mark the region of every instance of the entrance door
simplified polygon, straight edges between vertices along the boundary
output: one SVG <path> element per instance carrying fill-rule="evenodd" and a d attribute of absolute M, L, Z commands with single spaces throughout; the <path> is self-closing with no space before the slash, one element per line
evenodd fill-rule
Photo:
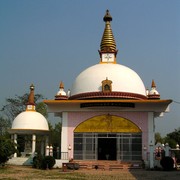
<path fill-rule="evenodd" d="M 98 160 L 116 160 L 116 138 L 98 138 Z"/>

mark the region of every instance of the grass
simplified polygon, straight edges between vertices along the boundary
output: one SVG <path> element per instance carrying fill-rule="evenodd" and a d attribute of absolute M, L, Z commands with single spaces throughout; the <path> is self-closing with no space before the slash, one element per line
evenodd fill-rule
<path fill-rule="evenodd" d="M 24 166 L 11 166 L 9 165 L 3 168 L 0 168 L 0 179 L 9 180 L 22 180 L 20 179 L 27 180 L 50 179 L 71 180 L 137 180 L 167 180 L 180 179 L 180 171 L 171 171 L 167 172 L 163 171 L 157 171 L 135 170 L 115 170 L 111 171 L 107 170 L 103 171 L 104 170 L 80 170 L 64 172 L 60 169 L 44 170 L 34 169 L 30 167 Z"/>

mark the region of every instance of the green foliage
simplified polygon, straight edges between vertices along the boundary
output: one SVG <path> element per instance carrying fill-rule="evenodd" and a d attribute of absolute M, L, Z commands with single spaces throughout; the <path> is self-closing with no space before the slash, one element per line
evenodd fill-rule
<path fill-rule="evenodd" d="M 59 121 L 59 123 L 55 124 L 54 129 L 52 125 L 48 126 L 50 127 L 50 137 L 49 138 L 50 144 L 53 144 L 55 146 L 60 146 L 60 142 L 61 132 L 62 125 Z"/>
<path fill-rule="evenodd" d="M 180 144 L 180 128 L 177 129 L 175 129 L 175 131 L 168 134 L 167 135 L 167 139 L 173 139 L 175 143 L 175 145 L 170 147 L 176 148 L 175 147 L 177 143 Z"/>
<path fill-rule="evenodd" d="M 160 162 L 161 165 L 165 171 L 169 171 L 173 170 L 174 162 L 174 161 L 171 157 L 167 156 L 165 157 L 163 157 Z"/>
<path fill-rule="evenodd" d="M 40 154 L 39 154 L 33 158 L 33 168 L 42 169 L 42 164 L 43 156 Z"/>
<path fill-rule="evenodd" d="M 0 164 L 2 164 L 6 162 L 7 160 L 8 162 L 9 157 L 16 152 L 15 144 L 11 142 L 11 140 L 4 137 L 0 136 Z"/>
<path fill-rule="evenodd" d="M 59 121 L 59 123 L 55 124 L 54 128 L 49 122 L 50 131 L 49 136 L 49 141 L 51 145 L 52 143 L 53 149 L 53 154 L 55 158 L 59 158 L 59 156 L 57 152 L 57 147 L 59 147 L 60 149 L 61 143 L 61 131 L 62 125 Z"/>
<path fill-rule="evenodd" d="M 162 138 L 160 133 L 155 133 L 155 144 L 159 143 L 158 142 L 162 144 L 163 142 L 163 138 Z"/>
<path fill-rule="evenodd" d="M 176 148 L 177 143 L 178 144 L 180 145 L 180 128 L 179 128 L 177 129 L 176 129 L 172 132 L 167 134 L 166 137 L 162 138 L 160 133 L 156 133 L 155 136 L 155 144 L 158 142 L 166 144 L 164 143 L 168 143 L 171 148 Z"/>
<path fill-rule="evenodd" d="M 174 139 L 169 137 L 170 136 L 166 136 L 164 139 L 164 142 L 170 144 L 168 145 L 172 148 L 175 148 L 177 143 L 175 139 L 174 141 Z"/>
<path fill-rule="evenodd" d="M 1 111 L 4 113 L 11 122 L 13 121 L 15 117 L 26 109 L 26 105 L 28 101 L 29 94 L 27 93 L 23 94 L 25 95 L 19 96 L 16 95 L 15 98 L 7 98 L 6 101 L 6 105 L 4 105 Z M 46 106 L 43 102 L 39 102 L 43 99 L 43 95 L 39 94 L 36 94 L 34 97 L 34 102 L 35 100 L 37 112 L 39 112 L 45 116 L 46 117 L 47 117 L 47 113 Z"/>
<path fill-rule="evenodd" d="M 34 168 L 43 169 L 52 169 L 55 164 L 55 158 L 51 156 L 46 156 L 44 157 L 40 155 L 36 156 L 33 158 L 33 166 Z"/>
<path fill-rule="evenodd" d="M 45 156 L 42 161 L 42 169 L 52 169 L 55 164 L 55 158 L 51 156 Z"/>
<path fill-rule="evenodd" d="M 7 130 L 11 127 L 11 122 L 9 120 L 2 117 L 0 117 L 0 136 L 4 135 L 2 136 L 8 136 Z"/>
<path fill-rule="evenodd" d="M 47 118 L 48 117 L 47 108 L 46 104 L 42 102 L 40 102 L 36 104 L 36 111 L 40 113 Z"/>

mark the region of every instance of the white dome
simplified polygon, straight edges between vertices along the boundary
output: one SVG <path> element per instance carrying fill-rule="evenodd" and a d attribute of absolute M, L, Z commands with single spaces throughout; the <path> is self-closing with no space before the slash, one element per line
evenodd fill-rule
<path fill-rule="evenodd" d="M 159 95 L 159 92 L 154 88 L 153 88 L 149 91 L 149 95 Z"/>
<path fill-rule="evenodd" d="M 47 121 L 43 115 L 35 111 L 27 111 L 20 113 L 14 120 L 12 124 L 12 128 L 10 129 L 15 130 L 34 130 L 45 131 L 49 131 L 49 127 Z"/>
<path fill-rule="evenodd" d="M 57 96 L 62 96 L 60 95 L 65 96 L 66 96 L 66 91 L 65 93 L 64 89 L 60 88 L 61 89 L 57 92 Z"/>
<path fill-rule="evenodd" d="M 75 80 L 72 86 L 71 91 L 71 96 L 73 96 L 79 94 L 91 92 L 101 92 L 102 90 L 102 81 L 106 79 L 107 78 L 112 81 L 112 92 L 113 92 L 131 93 L 147 97 L 146 96 L 146 90 L 144 85 L 141 79 L 136 72 L 129 68 L 125 66 L 118 64 L 98 64 L 88 68 L 79 74 Z"/>

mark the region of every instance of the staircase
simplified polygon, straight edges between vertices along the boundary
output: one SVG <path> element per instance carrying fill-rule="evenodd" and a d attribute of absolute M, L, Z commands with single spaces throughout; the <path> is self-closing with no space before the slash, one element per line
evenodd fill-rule
<path fill-rule="evenodd" d="M 107 170 L 124 169 L 142 169 L 142 162 L 138 161 L 140 162 L 129 162 L 113 161 L 100 160 L 88 161 L 77 160 L 75 161 L 74 162 L 74 163 L 78 163 L 80 167 L 80 169 L 94 169 L 99 170 L 97 169 Z"/>
<path fill-rule="evenodd" d="M 8 160 L 7 164 L 14 165 L 32 165 L 33 163 L 33 159 L 34 155 L 32 155 L 28 157 L 14 157 Z"/>

